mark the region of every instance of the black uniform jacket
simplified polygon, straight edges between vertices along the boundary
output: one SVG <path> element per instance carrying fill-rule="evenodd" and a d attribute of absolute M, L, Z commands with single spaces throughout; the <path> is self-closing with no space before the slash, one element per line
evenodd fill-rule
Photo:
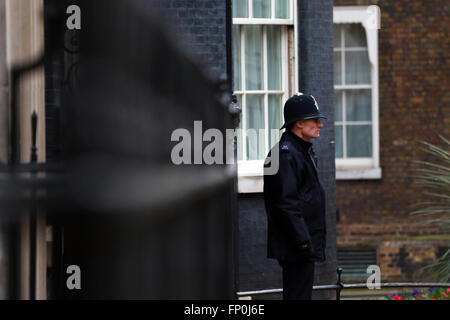
<path fill-rule="evenodd" d="M 264 196 L 268 222 L 268 258 L 290 261 L 325 261 L 326 233 L 325 204 L 325 194 L 318 178 L 316 163 L 312 153 L 312 143 L 303 140 L 291 132 L 285 132 L 278 143 L 273 148 L 279 148 L 279 171 L 273 175 L 264 174 Z M 311 254 L 308 250 L 302 249 L 302 245 L 310 240 L 315 253 Z M 270 166 L 269 160 L 270 152 L 264 167 Z"/>

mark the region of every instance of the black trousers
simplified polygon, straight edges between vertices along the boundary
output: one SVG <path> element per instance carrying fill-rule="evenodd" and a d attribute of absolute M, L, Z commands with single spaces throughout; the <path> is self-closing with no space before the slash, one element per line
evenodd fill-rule
<path fill-rule="evenodd" d="M 312 296 L 312 291 L 314 276 L 314 271 L 315 265 L 314 261 L 283 261 L 279 260 L 279 263 L 282 268 L 283 282 L 283 300 L 311 300 Z"/>

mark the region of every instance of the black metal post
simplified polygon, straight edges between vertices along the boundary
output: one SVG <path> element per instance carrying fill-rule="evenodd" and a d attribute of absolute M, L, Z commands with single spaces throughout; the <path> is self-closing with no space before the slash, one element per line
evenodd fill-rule
<path fill-rule="evenodd" d="M 36 143 L 37 129 L 37 123 L 38 117 L 36 111 L 33 111 L 31 118 L 32 128 L 32 137 L 31 156 L 31 163 L 37 163 L 37 147 Z"/>
<path fill-rule="evenodd" d="M 36 247 L 37 243 L 36 239 L 37 235 L 37 212 L 35 196 L 36 196 L 36 189 L 35 184 L 36 183 L 32 182 L 31 187 L 31 196 L 30 219 L 30 268 L 29 287 L 30 293 L 29 297 L 31 301 L 36 299 L 36 259 L 37 255 L 36 253 L 37 249 Z M 34 110 L 31 117 L 32 138 L 31 155 L 31 164 L 37 164 L 37 147 L 36 143 L 37 131 L 37 123 L 38 119 L 37 114 Z M 31 179 L 34 179 L 36 173 L 36 169 L 31 169 Z"/>
<path fill-rule="evenodd" d="M 340 301 L 341 292 L 344 287 L 341 279 L 341 275 L 343 271 L 343 269 L 341 268 L 337 268 L 337 271 L 338 277 L 336 285 L 339 286 L 336 289 L 336 300 L 339 301 Z"/>

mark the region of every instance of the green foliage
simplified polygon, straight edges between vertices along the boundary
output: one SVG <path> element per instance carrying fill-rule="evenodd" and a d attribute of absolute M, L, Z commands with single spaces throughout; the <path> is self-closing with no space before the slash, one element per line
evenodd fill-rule
<path fill-rule="evenodd" d="M 425 142 L 421 143 L 425 146 L 420 149 L 427 154 L 432 156 L 433 161 L 424 161 L 416 160 L 412 162 L 419 164 L 420 168 L 416 169 L 417 175 L 415 174 L 416 182 L 423 186 L 427 191 L 423 193 L 431 197 L 432 201 L 418 203 L 414 206 L 418 209 L 410 213 L 413 215 L 430 217 L 422 223 L 429 224 L 438 224 L 440 229 L 446 233 L 450 231 L 450 141 L 441 136 L 440 137 L 444 144 L 444 148 Z M 437 262 L 424 268 L 433 272 L 441 282 L 450 282 L 450 248 Z"/>

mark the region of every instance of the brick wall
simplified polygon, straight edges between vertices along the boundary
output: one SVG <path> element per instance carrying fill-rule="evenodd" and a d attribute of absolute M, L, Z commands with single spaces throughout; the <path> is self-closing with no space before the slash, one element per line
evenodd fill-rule
<path fill-rule="evenodd" d="M 430 271 L 423 268 L 432 263 L 445 252 L 448 247 L 448 241 L 443 240 L 439 241 L 433 241 L 388 241 L 379 246 L 377 252 L 377 262 L 380 267 L 381 273 L 382 281 L 402 281 L 406 279 L 413 282 L 423 282 L 429 280 L 439 281 L 439 279 L 430 277 Z"/>
<path fill-rule="evenodd" d="M 48 54 L 45 61 L 45 112 L 46 146 L 46 161 L 51 163 L 57 160 L 61 153 L 62 146 L 61 141 L 60 119 L 61 101 L 61 97 L 64 79 L 64 51 L 61 49 L 51 55 Z M 45 44 L 47 53 L 51 50 L 48 49 L 52 46 L 52 40 L 49 36 L 50 28 L 48 21 L 44 25 L 45 29 L 44 34 Z M 44 11 L 48 11 L 50 2 L 49 0 L 44 0 Z"/>
<path fill-rule="evenodd" d="M 248 194 L 244 195 L 240 194 L 238 198 L 239 206 L 239 291 L 245 291 L 269 289 L 282 287 L 281 269 L 277 261 L 271 259 L 267 259 L 267 221 L 263 196 L 262 194 Z"/>
<path fill-rule="evenodd" d="M 148 2 L 152 9 L 160 10 L 161 16 L 169 21 L 168 25 L 172 25 L 174 32 L 178 35 L 183 35 L 177 39 L 184 42 L 185 48 L 201 62 L 207 74 L 216 79 L 226 79 L 227 63 L 227 32 L 226 34 L 227 23 L 227 0 L 152 0 Z"/>
<path fill-rule="evenodd" d="M 340 215 L 337 240 L 339 246 L 361 246 L 369 243 L 382 247 L 391 239 L 401 238 L 405 241 L 414 241 L 418 236 L 422 237 L 421 243 L 427 243 L 426 235 L 435 237 L 441 233 L 435 226 L 424 226 L 417 223 L 419 219 L 408 214 L 413 210 L 412 205 L 418 202 L 429 200 L 420 186 L 414 183 L 412 170 L 418 166 L 410 161 L 414 159 L 431 160 L 419 148 L 419 141 L 425 140 L 431 143 L 440 143 L 437 133 L 450 137 L 449 76 L 449 31 L 448 3 L 444 1 L 409 1 L 405 0 L 391 1 L 335 0 L 334 6 L 353 5 L 378 5 L 381 10 L 381 28 L 379 32 L 379 100 L 380 160 L 383 176 L 382 180 L 364 181 L 337 181 L 337 202 Z M 394 277 L 407 279 L 413 277 L 412 269 L 404 268 L 401 275 L 391 272 Z M 450 239 L 444 237 L 448 247 Z"/>

